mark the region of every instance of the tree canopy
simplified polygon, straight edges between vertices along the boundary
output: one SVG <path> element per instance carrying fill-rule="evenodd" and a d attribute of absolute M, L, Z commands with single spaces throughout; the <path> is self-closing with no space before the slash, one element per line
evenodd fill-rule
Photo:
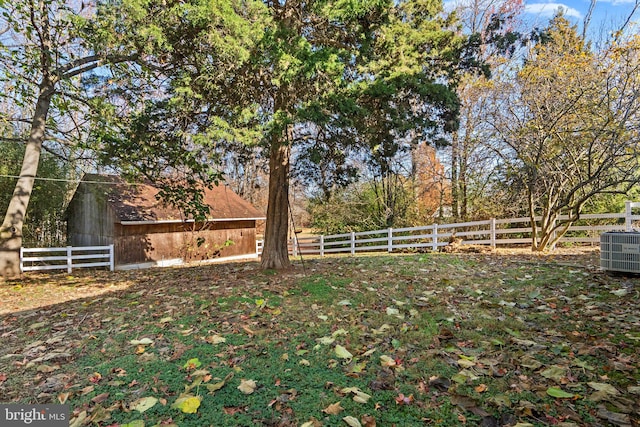
<path fill-rule="evenodd" d="M 638 139 L 638 114 L 639 103 L 637 73 L 639 64 L 634 41 L 612 46 L 602 53 L 595 53 L 562 14 L 558 14 L 550 23 L 510 86 L 501 88 L 503 99 L 509 99 L 508 104 L 495 104 L 494 117 L 498 137 L 504 145 L 502 159 L 507 179 L 524 191 L 533 230 L 533 250 L 544 250 L 553 245 L 579 217 L 585 203 L 596 195 L 610 193 L 625 193 L 640 181 Z M 562 213 L 570 218 L 565 221 L 557 220 Z"/>
<path fill-rule="evenodd" d="M 153 62 L 160 65 L 158 74 L 166 78 L 157 88 L 163 92 L 152 101 L 145 102 L 142 116 L 128 115 L 128 126 L 117 129 L 121 136 L 108 152 L 130 161 L 130 147 L 123 141 L 124 137 L 131 139 L 132 130 L 142 129 L 133 146 L 148 147 L 154 140 L 169 147 L 196 147 L 204 165 L 216 160 L 210 156 L 226 147 L 239 143 L 263 149 L 269 159 L 269 195 L 265 241 L 262 263 L 265 268 L 283 268 L 289 265 L 287 246 L 291 150 L 296 147 L 318 151 L 322 143 L 332 151 L 340 169 L 345 161 L 338 154 L 352 146 L 371 152 L 370 158 L 384 170 L 383 157 L 392 156 L 404 146 L 426 139 L 433 140 L 456 126 L 457 100 L 453 87 L 456 70 L 464 65 L 465 39 L 453 31 L 454 22 L 444 16 L 440 1 L 413 0 L 398 2 L 348 2 L 323 0 L 311 2 L 288 1 L 284 2 L 218 3 L 212 14 L 201 13 L 212 6 L 207 2 L 184 2 L 174 6 L 182 11 L 179 24 L 157 27 L 162 44 L 154 53 Z M 234 44 L 221 43 L 220 25 L 227 28 L 224 37 L 234 39 Z M 136 160 L 144 163 L 144 150 Z M 320 158 L 308 155 L 307 161 Z M 175 14 L 167 8 L 167 17 Z"/>

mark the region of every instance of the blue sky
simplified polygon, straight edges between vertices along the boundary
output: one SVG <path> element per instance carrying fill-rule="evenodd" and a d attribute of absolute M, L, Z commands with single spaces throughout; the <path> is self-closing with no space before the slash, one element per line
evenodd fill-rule
<path fill-rule="evenodd" d="M 577 25 L 581 32 L 583 22 L 587 14 L 590 4 L 590 0 L 523 0 L 525 13 L 522 17 L 524 24 L 530 28 L 535 27 L 544 27 L 559 8 L 564 8 L 565 16 Z M 638 0 L 597 0 L 591 19 L 588 33 L 590 37 L 597 39 L 608 33 L 619 28 L 626 20 Z M 628 32 L 640 33 L 640 9 L 635 14 L 627 28 Z M 457 4 L 463 4 L 478 0 L 445 0 L 445 9 L 452 9 Z M 481 4 L 498 4 L 505 0 L 479 0 Z"/>
<path fill-rule="evenodd" d="M 567 17 L 581 28 L 590 4 L 589 0 L 525 0 L 525 20 L 533 25 L 544 26 L 548 19 L 552 17 L 559 8 L 563 8 Z M 595 35 L 603 31 L 608 32 L 619 28 L 625 21 L 630 13 L 633 9 L 636 0 L 597 0 L 592 16 L 589 28 L 589 33 Z M 640 10 L 637 11 L 632 19 L 633 24 L 629 29 L 637 31 L 640 30 L 637 23 L 640 22 Z"/>

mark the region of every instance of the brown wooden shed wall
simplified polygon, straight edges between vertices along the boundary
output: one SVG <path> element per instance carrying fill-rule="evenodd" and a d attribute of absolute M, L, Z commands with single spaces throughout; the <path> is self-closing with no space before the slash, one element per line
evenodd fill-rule
<path fill-rule="evenodd" d="M 204 223 L 168 223 L 127 225 L 115 224 L 114 232 L 115 260 L 117 265 L 167 260 L 181 258 L 186 262 L 232 256 L 255 254 L 255 246 L 256 236 L 254 220 L 241 220 L 239 221 L 220 221 Z M 226 241 L 232 241 L 231 245 L 225 246 Z"/>

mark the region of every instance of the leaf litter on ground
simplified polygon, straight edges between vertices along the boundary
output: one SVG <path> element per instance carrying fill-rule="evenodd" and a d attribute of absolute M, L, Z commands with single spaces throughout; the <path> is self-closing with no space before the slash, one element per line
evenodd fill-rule
<path fill-rule="evenodd" d="M 94 271 L 68 275 L 32 275 L 0 284 L 0 338 L 0 402 L 66 402 L 71 406 L 74 425 L 203 425 L 274 425 L 393 425 L 395 419 L 417 424 L 522 425 L 638 425 L 640 421 L 640 349 L 639 278 L 605 274 L 597 269 L 597 250 L 543 255 L 516 251 L 487 254 L 421 254 L 325 258 L 305 260 L 306 276 L 300 266 L 285 272 L 263 272 L 255 262 L 110 273 Z"/>

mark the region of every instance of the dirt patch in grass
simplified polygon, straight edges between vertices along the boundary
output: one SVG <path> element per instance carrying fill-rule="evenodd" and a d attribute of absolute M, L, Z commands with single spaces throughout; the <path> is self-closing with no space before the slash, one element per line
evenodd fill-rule
<path fill-rule="evenodd" d="M 110 273 L 84 271 L 68 275 L 32 275 L 0 284 L 0 402 L 69 402 L 76 425 L 282 426 L 357 425 L 498 425 L 637 425 L 640 421 L 640 349 L 639 278 L 604 274 L 598 269 L 599 253 L 596 249 L 570 249 L 542 255 L 515 249 L 486 254 L 418 254 L 307 259 L 288 272 L 261 271 L 256 262 Z"/>

